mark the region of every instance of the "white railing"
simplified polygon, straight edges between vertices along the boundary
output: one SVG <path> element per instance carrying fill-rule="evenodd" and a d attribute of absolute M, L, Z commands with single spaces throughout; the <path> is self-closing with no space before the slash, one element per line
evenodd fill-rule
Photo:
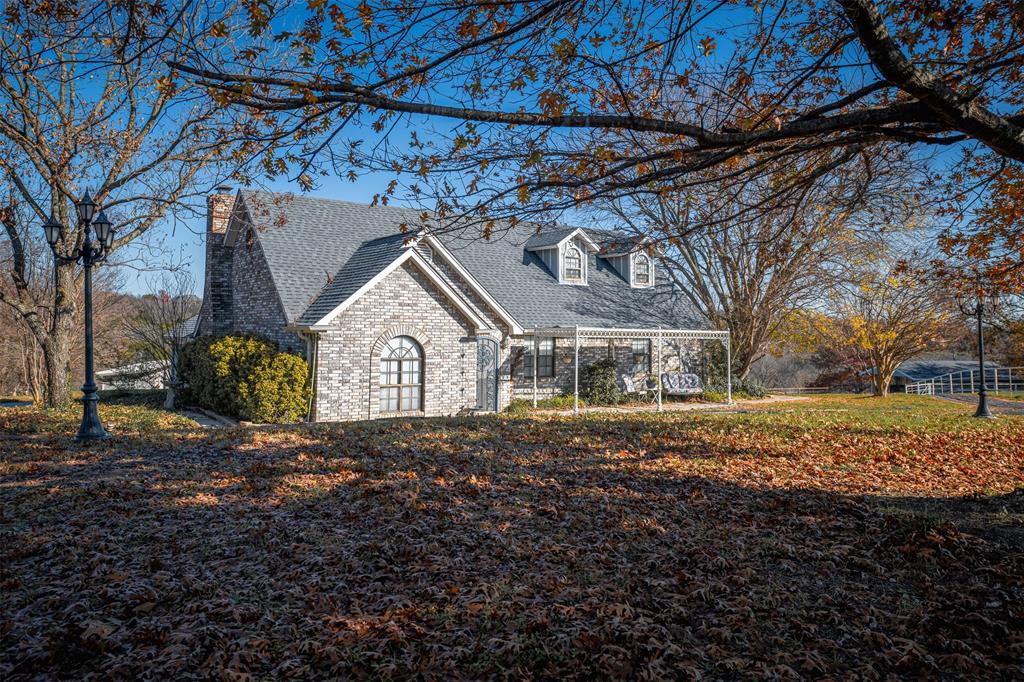
<path fill-rule="evenodd" d="M 968 370 L 942 375 L 929 380 L 909 384 L 905 387 L 907 393 L 926 395 L 965 394 L 976 394 L 982 385 L 982 372 L 978 370 Z M 1024 392 L 1024 367 L 1013 367 L 985 368 L 984 373 L 984 383 L 988 393 L 994 394 L 1001 393 Z"/>

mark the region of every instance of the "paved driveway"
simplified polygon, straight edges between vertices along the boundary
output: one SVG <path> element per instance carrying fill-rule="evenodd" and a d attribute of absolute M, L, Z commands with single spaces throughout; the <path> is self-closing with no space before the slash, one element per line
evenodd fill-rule
<path fill-rule="evenodd" d="M 1019 401 L 1003 400 L 989 395 L 988 402 L 990 411 L 994 414 L 1024 415 L 1024 401 Z M 976 408 L 978 399 L 976 395 L 942 395 L 937 397 L 970 406 L 972 409 Z"/>

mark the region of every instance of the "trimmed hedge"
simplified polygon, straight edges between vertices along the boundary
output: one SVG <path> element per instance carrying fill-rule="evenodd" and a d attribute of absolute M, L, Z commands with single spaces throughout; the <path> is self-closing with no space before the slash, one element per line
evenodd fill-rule
<path fill-rule="evenodd" d="M 265 423 L 301 422 L 306 416 L 310 392 L 309 370 L 306 362 L 296 354 L 280 351 L 276 343 L 256 335 L 203 336 L 184 345 L 179 355 L 178 372 L 187 385 L 185 400 L 219 413 L 250 421 Z"/>

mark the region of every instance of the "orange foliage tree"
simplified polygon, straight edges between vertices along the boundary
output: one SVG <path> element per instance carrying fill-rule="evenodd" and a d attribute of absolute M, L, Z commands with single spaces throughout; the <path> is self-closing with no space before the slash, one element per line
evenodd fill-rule
<path fill-rule="evenodd" d="M 268 38 L 216 56 L 198 52 L 177 63 L 227 103 L 241 104 L 267 125 L 268 140 L 296 142 L 265 156 L 265 169 L 279 173 L 298 160 L 297 180 L 310 185 L 319 171 L 355 176 L 364 169 L 390 170 L 398 176 L 383 198 L 405 182 L 410 193 L 434 197 L 440 216 L 471 217 L 492 231 L 500 218 L 555 217 L 561 212 L 610 197 L 679 192 L 724 177 L 743 183 L 778 162 L 806 169 L 778 186 L 779 202 L 830 170 L 871 159 L 878 147 L 940 150 L 958 146 L 1018 167 L 1024 159 L 1024 7 L 1013 0 L 835 0 L 775 0 L 726 3 L 715 0 L 631 2 L 620 0 L 438 0 L 325 0 L 280 13 L 279 2 L 248 3 L 251 33 Z M 955 154 L 943 154 L 942 173 L 965 163 Z"/>

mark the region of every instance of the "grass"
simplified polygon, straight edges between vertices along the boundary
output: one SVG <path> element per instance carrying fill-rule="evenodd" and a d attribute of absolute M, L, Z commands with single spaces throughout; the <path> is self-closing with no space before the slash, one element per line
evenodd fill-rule
<path fill-rule="evenodd" d="M 534 414 L 218 431 L 191 430 L 175 416 L 139 407 L 105 406 L 103 420 L 115 422 L 115 440 L 87 448 L 68 442 L 77 418 L 24 409 L 0 410 L 0 544 L 5 568 L 0 603 L 6 615 L 0 677 L 308 678 L 606 678 L 931 677 L 1012 678 L 1020 675 L 1020 627 L 1024 611 L 1024 417 L 974 421 L 963 406 L 928 398 L 827 396 L 732 413 Z"/>
<path fill-rule="evenodd" d="M 143 406 L 154 401 L 133 392 L 126 396 L 102 397 L 98 409 L 101 421 L 112 433 L 158 437 L 170 430 L 189 430 L 198 427 L 195 421 L 178 414 Z M 13 437 L 31 435 L 59 438 L 76 432 L 82 416 L 82 408 L 77 403 L 63 409 L 43 409 L 33 406 L 0 408 L 0 433 Z M 118 398 L 123 398 L 126 402 L 122 403 Z"/>

